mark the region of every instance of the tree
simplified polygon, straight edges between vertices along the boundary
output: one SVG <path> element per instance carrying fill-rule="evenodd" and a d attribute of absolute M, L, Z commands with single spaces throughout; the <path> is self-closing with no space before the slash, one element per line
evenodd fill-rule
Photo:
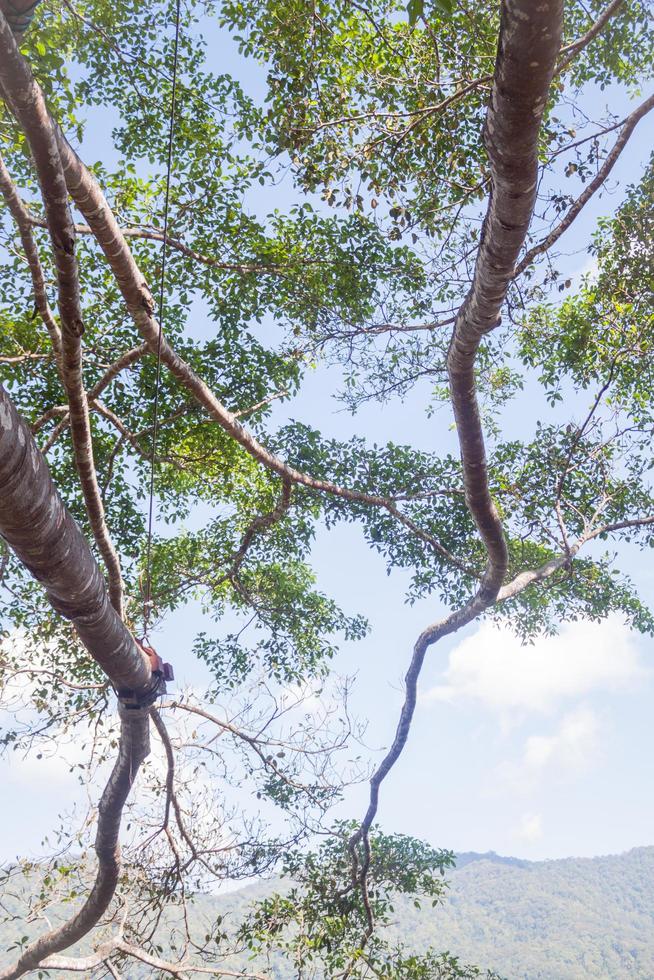
<path fill-rule="evenodd" d="M 640 632 L 654 631 L 653 617 L 617 564 L 616 544 L 653 545 L 654 505 L 650 478 L 652 297 L 652 167 L 592 241 L 599 272 L 561 302 L 571 283 L 557 269 L 556 245 L 607 179 L 654 95 L 621 118 L 593 119 L 588 106 L 599 87 L 634 93 L 650 79 L 653 10 L 640 0 L 477 3 L 319 2 L 133 2 L 31 5 L 0 0 L 0 70 L 4 265 L 1 274 L 4 387 L 0 402 L 0 532 L 10 548 L 4 559 L 3 696 L 30 709 L 4 732 L 5 746 L 24 747 L 89 728 L 93 759 L 118 756 L 99 803 L 95 868 L 82 858 L 63 869 L 85 896 L 76 913 L 35 939 L 21 938 L 4 978 L 55 969 L 116 976 L 121 963 L 142 962 L 155 975 L 269 976 L 230 964 L 234 949 L 284 956 L 298 976 L 431 978 L 480 975 L 446 954 L 387 948 L 381 931 L 397 892 L 439 900 L 452 855 L 376 828 L 382 786 L 409 738 L 421 667 L 433 644 L 484 615 L 507 620 L 526 640 L 568 619 L 620 613 Z M 355 732 L 346 710 L 286 727 L 289 693 L 325 677 L 339 636 L 358 638 L 368 627 L 317 589 L 308 560 L 315 530 L 353 521 L 389 567 L 412 570 L 411 598 L 434 594 L 450 611 L 417 637 L 406 676 L 406 696 L 392 746 L 370 776 L 370 803 L 361 820 L 329 827 L 328 810 L 353 772 L 337 762 Z M 430 408 L 444 401 L 456 425 L 459 456 L 332 440 L 299 423 L 276 425 L 271 406 L 301 390 L 315 359 L 342 367 L 347 406 L 402 397 L 421 384 Z M 293 890 L 265 899 L 234 933 L 215 921 L 202 939 L 183 931 L 164 947 L 164 907 L 217 880 L 249 878 L 284 865 Z M 192 648 L 213 674 L 206 694 L 161 702 L 164 667 L 137 634 L 199 594 L 219 627 L 196 637 Z M 258 103 L 231 74 L 214 75 L 203 33 L 216 18 L 246 56 L 267 66 L 266 100 Z M 531 439 L 504 438 L 505 410 L 528 380 L 555 406 L 582 391 L 585 409 L 537 423 Z M 246 775 L 261 802 L 285 813 L 285 834 L 267 834 L 265 818 L 225 810 Z M 110 120 L 118 159 L 85 165 L 84 133 L 94 110 Z M 284 172 L 299 200 L 289 211 L 256 216 L 246 195 L 258 186 L 271 190 Z M 129 800 L 137 770 L 148 756 L 150 719 L 163 746 L 165 766 L 145 765 Z M 39 903 L 48 904 L 62 871 L 39 865 Z M 147 507 L 153 493 L 168 530 L 153 535 Z M 132 836 L 121 866 L 119 824 L 128 807 Z M 201 341 L 191 331 L 198 308 L 213 324 Z M 62 956 L 78 940 L 91 936 L 94 953 Z M 273 341 L 256 326 L 268 318 L 279 328 Z M 112 729 L 113 688 L 117 695 L 121 737 Z M 198 515 L 195 530 L 180 531 L 177 520 Z M 223 811 L 214 805 L 215 784 L 224 789 Z"/>

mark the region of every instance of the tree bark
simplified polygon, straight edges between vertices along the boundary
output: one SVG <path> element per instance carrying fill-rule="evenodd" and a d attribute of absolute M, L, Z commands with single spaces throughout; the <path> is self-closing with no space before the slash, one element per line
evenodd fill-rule
<path fill-rule="evenodd" d="M 47 465 L 27 425 L 20 417 L 5 390 L 0 385 L 0 535 L 6 540 L 21 562 L 44 587 L 54 609 L 72 622 L 83 644 L 117 689 L 147 690 L 151 683 L 151 665 L 110 603 L 102 573 L 81 530 L 65 506 L 53 483 Z"/>
<path fill-rule="evenodd" d="M 75 229 L 68 203 L 68 193 L 53 125 L 40 87 L 36 82 L 26 61 L 20 54 L 6 18 L 0 13 L 0 85 L 8 105 L 22 129 L 30 149 L 39 181 L 57 272 L 58 304 L 61 321 L 61 375 L 70 406 L 70 423 L 75 462 L 93 534 L 107 569 L 111 602 L 122 616 L 123 609 L 123 592 L 120 562 L 107 528 L 94 462 L 92 437 L 87 399 L 83 381 L 81 337 L 83 326 L 77 262 L 75 252 Z"/>
<path fill-rule="evenodd" d="M 150 662 L 134 640 L 111 603 L 101 571 L 82 532 L 63 503 L 53 483 L 46 462 L 25 422 L 21 419 L 4 388 L 0 384 L 0 533 L 26 568 L 44 586 L 53 608 L 72 622 L 85 647 L 119 691 L 151 694 L 153 681 Z M 149 709 L 128 707 L 119 703 L 121 733 L 117 761 L 100 800 L 95 848 L 98 860 L 95 882 L 84 904 L 67 922 L 30 943 L 15 963 L 0 974 L 0 980 L 13 980 L 36 968 L 43 958 L 67 948 L 91 931 L 109 906 L 117 885 L 120 867 L 119 831 L 123 809 L 139 767 L 149 753 Z"/>
<path fill-rule="evenodd" d="M 502 525 L 490 493 L 483 432 L 476 393 L 475 360 L 482 337 L 500 325 L 500 313 L 530 224 L 537 193 L 538 167 L 538 137 L 561 42 L 562 24 L 562 0 L 538 4 L 530 0 L 506 0 L 502 5 L 498 51 L 484 134 L 491 170 L 491 193 L 487 214 L 483 225 L 472 285 L 457 316 L 447 360 L 452 401 L 463 466 L 466 500 L 489 556 L 481 592 L 483 601 L 494 601 L 508 568 L 508 553 Z"/>
<path fill-rule="evenodd" d="M 487 567 L 476 594 L 464 605 L 425 629 L 417 639 L 405 681 L 405 698 L 393 743 L 370 779 L 370 803 L 360 827 L 350 840 L 351 849 L 363 841 L 365 854 L 360 879 L 365 893 L 369 857 L 367 836 L 378 811 L 380 786 L 400 757 L 408 738 L 417 700 L 417 685 L 428 647 L 473 621 L 498 601 L 508 566 L 508 551 L 501 521 L 490 492 L 483 432 L 476 393 L 475 360 L 482 338 L 500 324 L 500 312 L 530 225 L 537 192 L 539 132 L 560 46 L 562 30 L 562 0 L 537 4 L 530 0 L 505 0 L 502 6 L 498 51 L 484 134 L 491 167 L 491 193 L 476 260 L 472 285 L 457 315 L 448 355 L 450 388 L 462 460 L 467 505 L 479 531 L 487 553 Z M 558 560 L 544 567 L 543 579 L 560 567 Z M 531 578 L 515 586 L 515 594 L 531 582 Z"/>
<path fill-rule="evenodd" d="M 0 0 L 0 8 L 8 22 L 14 35 L 15 35 L 19 42 L 28 29 L 40 0 Z"/>

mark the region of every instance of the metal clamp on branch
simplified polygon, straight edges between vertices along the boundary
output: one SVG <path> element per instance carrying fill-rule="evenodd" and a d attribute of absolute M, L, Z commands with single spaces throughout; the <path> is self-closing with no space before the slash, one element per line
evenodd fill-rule
<path fill-rule="evenodd" d="M 147 645 L 141 640 L 135 640 L 137 646 L 149 660 L 151 667 L 151 681 L 150 685 L 138 689 L 124 688 L 117 689 L 116 694 L 121 704 L 127 709 L 133 710 L 148 709 L 155 703 L 157 699 L 167 693 L 166 682 L 174 681 L 174 672 L 171 664 L 163 661 L 152 646 Z"/>
<path fill-rule="evenodd" d="M 10 0 L 2 0 L 0 6 L 14 35 L 20 38 L 26 33 L 29 28 L 40 0 L 35 0 L 29 4 L 20 3 L 15 3 Z"/>

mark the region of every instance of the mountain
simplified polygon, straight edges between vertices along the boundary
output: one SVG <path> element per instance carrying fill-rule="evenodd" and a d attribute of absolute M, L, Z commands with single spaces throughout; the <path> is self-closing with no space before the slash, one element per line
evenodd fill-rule
<path fill-rule="evenodd" d="M 419 951 L 430 945 L 458 956 L 463 961 L 494 969 L 509 980 L 585 980 L 592 977 L 607 980 L 654 980 L 654 847 L 640 847 L 618 856 L 533 862 L 487 854 L 466 853 L 459 856 L 443 906 L 417 911 L 410 902 L 395 902 L 396 919 L 390 931 L 392 938 L 401 938 Z M 198 928 L 221 913 L 236 921 L 249 903 L 270 893 L 278 884 L 264 881 L 223 896 L 198 895 L 191 911 Z M 292 980 L 286 966 L 276 961 L 270 974 L 277 980 Z M 129 977 L 135 980 L 153 975 L 135 967 Z M 0 937 L 12 936 L 8 923 L 0 927 Z M 0 956 L 0 964 L 9 960 Z"/>
<path fill-rule="evenodd" d="M 638 978 L 654 980 L 654 847 L 643 847 L 618 856 L 536 862 L 500 858 L 495 855 L 463 855 L 452 877 L 447 902 L 430 917 L 414 917 L 408 909 L 401 928 L 416 937 L 418 945 L 428 941 L 480 966 L 492 968 L 511 980 L 581 980 L 585 978 Z"/>

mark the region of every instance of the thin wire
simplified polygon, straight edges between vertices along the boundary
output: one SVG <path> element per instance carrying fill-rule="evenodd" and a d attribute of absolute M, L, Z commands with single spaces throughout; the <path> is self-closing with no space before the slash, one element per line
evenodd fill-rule
<path fill-rule="evenodd" d="M 143 615 L 145 636 L 147 637 L 149 622 L 152 610 L 151 587 L 151 562 L 154 503 L 154 487 L 156 452 L 158 429 L 158 417 L 161 371 L 161 353 L 163 334 L 164 297 L 167 251 L 169 208 L 176 102 L 181 0 L 176 1 L 176 11 L 174 47 L 172 75 L 172 85 L 169 126 L 164 213 L 162 255 L 158 311 L 159 330 L 158 334 L 152 446 L 150 465 L 150 476 L 146 565 L 145 597 Z"/>

